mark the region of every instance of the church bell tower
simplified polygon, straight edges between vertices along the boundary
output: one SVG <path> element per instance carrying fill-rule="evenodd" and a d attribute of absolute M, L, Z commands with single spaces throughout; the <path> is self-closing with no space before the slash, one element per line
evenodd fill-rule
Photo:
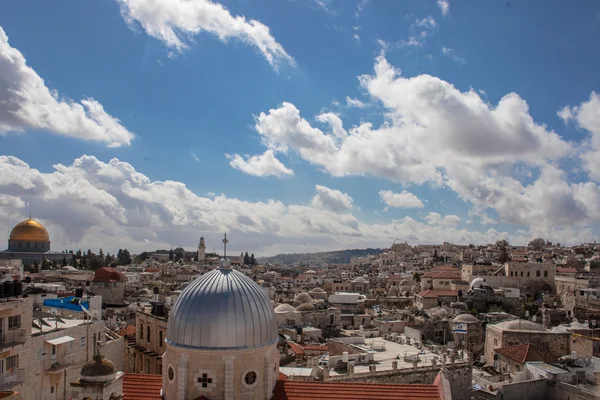
<path fill-rule="evenodd" d="M 201 237 L 200 240 L 199 244 L 198 249 L 197 261 L 205 261 L 206 255 L 206 247 L 204 237 Z"/>

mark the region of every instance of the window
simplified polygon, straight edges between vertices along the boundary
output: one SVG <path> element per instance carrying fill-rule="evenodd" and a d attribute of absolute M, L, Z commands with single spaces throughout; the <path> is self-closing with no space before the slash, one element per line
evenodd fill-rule
<path fill-rule="evenodd" d="M 548 270 L 544 271 L 544 277 L 548 277 L 548 271 L 546 271 Z"/>
<path fill-rule="evenodd" d="M 247 385 L 252 385 L 256 382 L 257 376 L 256 372 L 252 371 L 250 371 L 245 375 L 244 380 Z"/>
<path fill-rule="evenodd" d="M 198 378 L 198 382 L 201 386 L 203 388 L 207 388 L 209 384 L 212 384 L 212 378 L 210 378 L 209 379 L 208 374 L 204 373 L 199 377 Z"/>
<path fill-rule="evenodd" d="M 497 346 L 498 342 L 497 339 L 494 339 L 494 346 Z"/>
<path fill-rule="evenodd" d="M 171 383 L 174 380 L 175 376 L 174 368 L 170 365 L 169 364 L 168 371 L 168 379 Z"/>
<path fill-rule="evenodd" d="M 17 316 L 9 316 L 8 321 L 8 328 L 11 329 L 20 328 L 21 326 L 21 316 L 19 315 L 15 315 Z"/>
<path fill-rule="evenodd" d="M 150 359 L 148 359 L 150 358 L 146 359 L 146 370 L 147 374 L 150 374 Z"/>
<path fill-rule="evenodd" d="M 529 270 L 527 273 L 527 277 L 530 277 L 530 273 Z"/>
<path fill-rule="evenodd" d="M 159 347 L 162 347 L 163 343 L 163 331 L 159 331 Z"/>
<path fill-rule="evenodd" d="M 50 392 L 52 395 L 55 391 L 55 387 L 53 386 L 51 386 L 50 391 Z"/>
<path fill-rule="evenodd" d="M 144 324 L 142 323 L 141 325 L 140 323 L 139 339 L 142 340 L 143 340 L 143 336 Z"/>
<path fill-rule="evenodd" d="M 520 275 L 522 278 L 524 274 L 523 271 L 521 271 Z"/>
<path fill-rule="evenodd" d="M 6 358 L 6 367 L 7 369 L 18 368 L 19 364 L 19 362 L 18 355 L 14 355 Z"/>
<path fill-rule="evenodd" d="M 51 355 L 52 353 L 52 355 L 56 355 L 56 345 L 52 345 Z"/>
<path fill-rule="evenodd" d="M 86 338 L 85 336 L 81 336 L 80 339 L 80 345 L 81 347 L 85 347 L 86 342 Z"/>
<path fill-rule="evenodd" d="M 536 277 L 540 277 L 541 275 L 540 270 L 537 270 L 536 273 Z"/>
<path fill-rule="evenodd" d="M 146 333 L 146 341 L 149 342 L 150 342 L 151 332 L 150 326 L 147 326 Z"/>

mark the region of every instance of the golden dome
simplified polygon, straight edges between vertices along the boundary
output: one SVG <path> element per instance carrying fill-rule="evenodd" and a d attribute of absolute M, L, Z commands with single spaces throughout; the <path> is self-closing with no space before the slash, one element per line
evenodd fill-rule
<path fill-rule="evenodd" d="M 44 226 L 40 223 L 30 218 L 29 219 L 21 222 L 16 225 L 12 230 L 10 234 L 10 241 L 23 241 L 46 242 L 50 241 L 48 232 Z"/>

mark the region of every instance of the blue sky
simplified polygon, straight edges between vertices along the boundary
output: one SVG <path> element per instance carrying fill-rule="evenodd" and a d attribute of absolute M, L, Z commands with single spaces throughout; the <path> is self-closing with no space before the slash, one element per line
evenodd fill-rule
<path fill-rule="evenodd" d="M 233 250 L 252 250 L 258 254 L 388 245 L 392 241 L 482 243 L 504 238 L 517 244 L 538 236 L 564 242 L 595 240 L 599 233 L 600 109 L 597 44 L 600 31 L 600 6 L 594 2 L 337 1 L 333 0 L 243 1 L 124 0 L 95 2 L 68 1 L 46 2 L 23 0 L 0 4 L 0 176 L 0 222 L 8 228 L 31 212 L 49 226 L 55 246 L 115 248 L 126 245 L 135 251 L 173 245 L 193 246 L 202 234 L 215 244 L 224 230 L 229 231 Z"/>

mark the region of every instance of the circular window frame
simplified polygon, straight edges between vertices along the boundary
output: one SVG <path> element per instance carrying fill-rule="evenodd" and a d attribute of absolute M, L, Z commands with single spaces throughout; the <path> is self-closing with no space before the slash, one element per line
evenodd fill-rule
<path fill-rule="evenodd" d="M 170 384 L 174 383 L 176 378 L 176 374 L 174 366 L 172 364 L 168 364 L 167 369 L 167 378 Z M 171 379 L 169 375 L 169 371 L 173 371 L 173 378 Z"/>
<path fill-rule="evenodd" d="M 253 388 L 257 386 L 259 380 L 259 376 L 257 371 L 253 369 L 247 369 L 241 376 L 241 380 L 244 387 L 249 388 Z M 254 373 L 255 377 L 255 379 L 253 383 L 249 385 L 246 381 L 246 377 L 251 373 Z"/>

